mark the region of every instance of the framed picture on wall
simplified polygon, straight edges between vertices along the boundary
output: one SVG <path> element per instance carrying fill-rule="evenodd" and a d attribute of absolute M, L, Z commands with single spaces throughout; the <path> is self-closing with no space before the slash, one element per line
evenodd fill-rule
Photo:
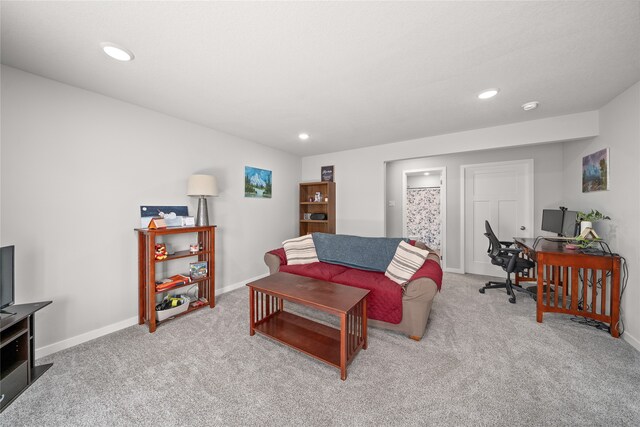
<path fill-rule="evenodd" d="M 582 193 L 607 190 L 609 189 L 609 149 L 605 148 L 589 155 L 583 157 L 582 164 Z"/>
<path fill-rule="evenodd" d="M 272 198 L 272 171 L 246 166 L 245 167 L 245 197 L 258 198 Z"/>
<path fill-rule="evenodd" d="M 333 165 L 331 166 L 322 166 L 321 169 L 321 181 L 326 182 L 326 181 L 333 182 L 334 180 L 334 167 Z"/>

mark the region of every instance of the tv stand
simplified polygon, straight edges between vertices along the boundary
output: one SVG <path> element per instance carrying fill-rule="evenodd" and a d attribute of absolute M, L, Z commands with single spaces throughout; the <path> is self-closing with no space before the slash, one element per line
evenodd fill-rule
<path fill-rule="evenodd" d="M 35 303 L 15 305 L 11 306 L 13 313 L 9 316 L 0 316 L 0 413 L 35 381 L 50 368 L 52 364 L 35 365 L 35 313 L 41 309 L 52 303 L 52 301 L 46 301 Z"/>
<path fill-rule="evenodd" d="M 2 319 L 6 319 L 10 317 L 11 316 L 16 315 L 16 313 L 12 313 L 7 311 L 1 310 L 0 311 L 0 320 Z"/>

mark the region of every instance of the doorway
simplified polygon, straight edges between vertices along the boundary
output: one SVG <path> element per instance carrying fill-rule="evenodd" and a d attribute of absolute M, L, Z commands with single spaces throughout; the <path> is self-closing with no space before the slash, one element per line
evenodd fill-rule
<path fill-rule="evenodd" d="M 446 239 L 446 168 L 429 168 L 403 171 L 402 218 L 403 237 L 422 241 L 429 247 L 440 254 L 443 268 L 446 264 L 443 256 Z"/>
<path fill-rule="evenodd" d="M 502 269 L 491 264 L 487 253 L 488 241 L 485 235 L 485 220 L 489 221 L 494 232 L 501 241 L 510 241 L 515 237 L 533 237 L 533 208 L 534 204 L 533 171 L 533 159 L 461 166 L 462 205 L 461 209 L 462 265 L 467 273 L 495 276 L 503 275 Z"/>

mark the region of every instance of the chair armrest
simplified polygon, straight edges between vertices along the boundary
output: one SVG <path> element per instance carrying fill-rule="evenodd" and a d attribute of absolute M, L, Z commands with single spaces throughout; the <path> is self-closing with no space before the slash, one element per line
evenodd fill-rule
<path fill-rule="evenodd" d="M 519 248 L 500 248 L 500 252 L 503 252 L 513 254 L 523 252 L 523 249 Z"/>
<path fill-rule="evenodd" d="M 499 241 L 500 244 L 506 247 L 509 247 L 515 243 L 512 241 Z"/>

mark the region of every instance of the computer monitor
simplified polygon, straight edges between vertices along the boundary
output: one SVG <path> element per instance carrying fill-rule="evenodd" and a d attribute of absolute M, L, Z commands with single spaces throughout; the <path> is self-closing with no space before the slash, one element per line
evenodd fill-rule
<path fill-rule="evenodd" d="M 556 210 L 552 209 L 544 209 L 543 212 L 541 229 L 544 231 L 555 233 L 562 236 L 563 230 L 563 211 L 559 209 Z"/>
<path fill-rule="evenodd" d="M 572 211 L 566 210 L 568 211 L 564 211 L 563 223 L 562 228 L 562 232 L 561 234 L 565 237 L 574 237 L 579 234 L 578 230 L 577 211 Z"/>

